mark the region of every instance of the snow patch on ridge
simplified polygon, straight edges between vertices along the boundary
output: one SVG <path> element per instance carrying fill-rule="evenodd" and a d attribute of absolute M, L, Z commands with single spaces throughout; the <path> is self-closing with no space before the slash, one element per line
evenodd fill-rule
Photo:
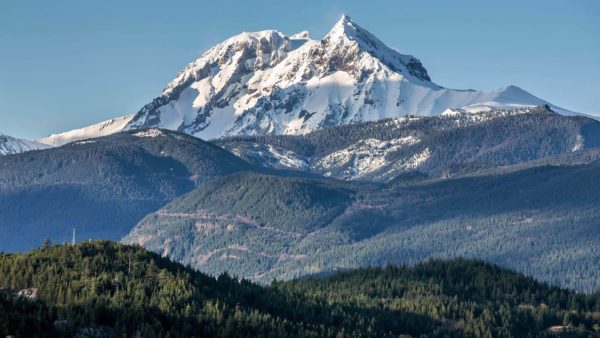
<path fill-rule="evenodd" d="M 38 142 L 52 146 L 58 146 L 75 141 L 105 136 L 122 131 L 123 131 L 126 126 L 132 119 L 135 115 L 129 115 L 127 116 L 121 117 L 105 121 L 86 127 L 69 131 L 63 133 L 53 134 L 47 137 L 36 140 Z"/>
<path fill-rule="evenodd" d="M 284 167 L 302 169 L 306 169 L 310 166 L 308 164 L 303 158 L 292 151 L 287 150 L 269 145 L 268 146 L 268 150 L 277 161 Z"/>
<path fill-rule="evenodd" d="M 580 134 L 578 134 L 576 138 L 576 142 L 572 149 L 572 152 L 575 152 L 580 150 L 583 149 L 584 145 L 584 139 L 582 135 Z"/>
<path fill-rule="evenodd" d="M 427 148 L 420 153 L 415 154 L 406 160 L 404 161 L 398 161 L 394 163 L 394 167 L 397 169 L 409 170 L 410 169 L 417 169 L 427 161 L 431 157 L 431 152 L 429 148 Z"/>
<path fill-rule="evenodd" d="M 266 144 L 258 143 L 254 143 L 243 149 L 242 150 L 239 146 L 229 150 L 234 154 L 242 158 L 246 156 L 252 158 L 255 162 L 260 163 L 264 166 L 282 169 L 309 170 L 310 168 L 308 161 L 303 157 L 292 151 Z"/>
<path fill-rule="evenodd" d="M 390 162 L 386 156 L 393 152 L 397 151 L 401 148 L 416 144 L 420 141 L 418 138 L 411 136 L 385 141 L 379 140 L 373 138 L 362 140 L 348 147 L 329 154 L 318 161 L 315 165 L 325 176 L 332 176 L 334 171 L 342 169 L 343 171 L 342 177 L 346 179 L 359 179 L 367 176 L 379 170 Z M 414 158 L 409 159 L 405 162 L 401 161 L 397 161 L 395 165 L 399 165 L 405 167 L 406 169 L 415 168 L 429 157 L 429 152 L 420 154 Z"/>
<path fill-rule="evenodd" d="M 96 143 L 96 141 L 90 140 L 84 140 L 82 141 L 74 142 L 75 145 L 79 145 L 92 144 Z"/>
<path fill-rule="evenodd" d="M 8 155 L 20 153 L 33 150 L 37 150 L 49 148 L 49 146 L 41 143 L 24 139 L 20 139 L 16 138 L 0 133 L 0 155 Z"/>
<path fill-rule="evenodd" d="M 168 136 L 160 130 L 158 129 L 147 129 L 149 130 L 144 130 L 131 134 L 134 136 L 142 138 L 150 138 L 163 137 Z"/>

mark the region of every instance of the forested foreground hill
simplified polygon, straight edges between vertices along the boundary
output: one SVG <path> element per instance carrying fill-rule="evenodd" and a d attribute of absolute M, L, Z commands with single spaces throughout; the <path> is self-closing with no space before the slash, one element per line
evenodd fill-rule
<path fill-rule="evenodd" d="M 288 282 L 277 282 L 265 287 L 223 276 L 213 278 L 140 248 L 103 241 L 97 241 L 74 246 L 48 246 L 23 254 L 0 255 L 0 335 L 14 334 L 18 337 L 89 336 L 106 337 L 177 337 L 196 336 L 233 337 L 254 336 L 277 337 L 295 336 L 320 337 L 397 337 L 401 335 L 421 336 L 492 337 L 564 335 L 588 337 L 600 336 L 600 295 L 585 295 L 546 285 L 517 273 L 476 261 L 458 259 L 449 261 L 434 260 L 411 267 L 394 267 L 350 271 L 325 278 L 313 278 Z M 17 291 L 29 288 L 28 296 L 18 296 Z"/>

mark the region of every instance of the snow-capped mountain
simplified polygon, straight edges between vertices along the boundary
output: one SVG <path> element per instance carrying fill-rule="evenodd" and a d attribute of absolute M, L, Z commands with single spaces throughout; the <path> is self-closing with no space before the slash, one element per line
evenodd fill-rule
<path fill-rule="evenodd" d="M 13 137 L 0 133 L 0 155 L 7 155 L 20 153 L 32 150 L 44 149 L 49 147 L 48 145 L 37 142 L 24 139 L 20 139 Z"/>
<path fill-rule="evenodd" d="M 447 89 L 432 82 L 426 70 L 417 58 L 395 51 L 344 15 L 321 40 L 311 39 L 306 31 L 289 37 L 275 30 L 239 34 L 211 48 L 180 72 L 158 97 L 146 105 L 136 115 L 104 122 L 98 125 L 40 140 L 52 144 L 59 144 L 78 139 L 103 135 L 107 132 L 143 128 L 163 128 L 181 131 L 207 140 L 231 135 L 302 134 L 326 127 L 392 118 L 407 115 L 437 115 L 449 108 L 461 108 L 469 112 L 503 108 L 514 108 L 547 104 L 555 111 L 567 114 L 573 113 L 553 105 L 515 86 L 504 87 L 492 92 Z M 112 125 L 109 129 L 97 128 L 102 125 Z"/>

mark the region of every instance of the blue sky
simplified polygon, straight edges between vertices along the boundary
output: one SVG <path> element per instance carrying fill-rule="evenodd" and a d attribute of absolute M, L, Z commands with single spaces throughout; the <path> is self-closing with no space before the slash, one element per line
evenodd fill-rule
<path fill-rule="evenodd" d="M 291 34 L 307 29 L 313 38 L 321 38 L 344 12 L 391 47 L 420 58 L 435 83 L 448 87 L 490 90 L 509 84 L 517 85 L 557 105 L 582 113 L 600 112 L 600 102 L 597 98 L 600 88 L 600 1 L 505 0 L 501 1 L 348 1 L 140 1 L 49 1 L 3 0 L 0 4 L 0 132 L 21 137 L 32 138 L 79 127 L 114 117 L 134 113 L 158 94 L 177 72 L 211 46 L 242 31 L 275 29 Z"/>

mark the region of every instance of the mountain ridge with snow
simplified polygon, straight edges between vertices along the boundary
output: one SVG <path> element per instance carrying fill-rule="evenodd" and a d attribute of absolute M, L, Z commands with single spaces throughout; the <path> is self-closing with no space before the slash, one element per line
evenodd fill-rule
<path fill-rule="evenodd" d="M 53 135 L 38 141 L 56 146 L 79 139 L 96 137 L 123 130 L 158 128 L 177 130 L 206 140 L 235 135 L 302 134 L 332 126 L 372 121 L 409 115 L 438 115 L 450 108 L 462 109 L 468 112 L 547 105 L 554 111 L 569 115 L 574 113 L 536 97 L 516 86 L 507 86 L 491 92 L 449 89 L 435 84 L 419 60 L 413 56 L 402 54 L 388 47 L 373 35 L 344 15 L 321 40 L 311 39 L 306 31 L 290 36 L 274 30 L 238 34 L 211 48 L 183 69 L 166 87 L 161 94 L 135 114 L 107 121 L 82 129 Z M 98 126 L 109 125 L 108 129 Z"/>
<path fill-rule="evenodd" d="M 46 144 L 34 141 L 27 140 L 25 139 L 21 139 L 6 135 L 0 132 L 0 155 L 8 155 L 15 154 L 27 151 L 43 149 L 49 148 L 50 146 Z"/>
<path fill-rule="evenodd" d="M 531 161 L 550 156 L 571 153 L 600 146 L 600 121 L 582 116 L 564 116 L 552 111 L 547 105 L 530 108 L 484 111 L 477 113 L 448 109 L 438 116 L 411 116 L 328 128 L 301 135 L 238 136 L 222 138 L 215 143 L 251 163 L 267 168 L 306 171 L 323 176 L 346 180 L 389 181 L 404 173 L 417 172 L 434 177 L 447 177 L 465 174 L 474 170 Z"/>

